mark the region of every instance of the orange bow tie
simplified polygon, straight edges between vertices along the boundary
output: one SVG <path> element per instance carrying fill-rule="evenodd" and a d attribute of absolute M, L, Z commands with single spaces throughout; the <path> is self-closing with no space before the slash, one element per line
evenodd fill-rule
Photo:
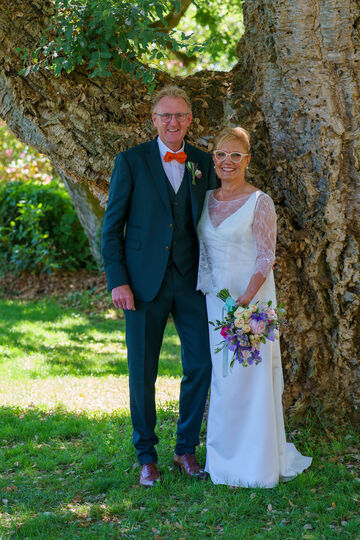
<path fill-rule="evenodd" d="M 187 155 L 186 153 L 182 151 L 183 152 L 174 153 L 170 152 L 166 152 L 164 159 L 165 162 L 169 162 L 175 159 L 177 161 L 181 164 L 183 164 L 185 161 L 187 157 Z"/>

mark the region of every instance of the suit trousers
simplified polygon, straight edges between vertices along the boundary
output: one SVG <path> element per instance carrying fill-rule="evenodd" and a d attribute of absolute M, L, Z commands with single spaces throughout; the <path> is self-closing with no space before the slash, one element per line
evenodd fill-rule
<path fill-rule="evenodd" d="M 130 409 L 133 428 L 133 440 L 140 464 L 158 461 L 155 446 L 159 441 L 155 433 L 156 418 L 155 395 L 155 384 L 157 376 L 159 356 L 165 328 L 169 315 L 171 314 L 180 338 L 183 375 L 180 388 L 179 413 L 177 428 L 177 441 L 175 449 L 176 454 L 193 453 L 199 442 L 199 436 L 211 375 L 211 359 L 209 345 L 209 337 L 205 298 L 202 293 L 196 290 L 197 268 L 193 269 L 185 275 L 181 275 L 173 264 L 169 264 L 159 292 L 152 302 L 135 301 L 136 311 L 125 310 L 126 324 L 126 339 L 128 355 L 130 398 Z"/>

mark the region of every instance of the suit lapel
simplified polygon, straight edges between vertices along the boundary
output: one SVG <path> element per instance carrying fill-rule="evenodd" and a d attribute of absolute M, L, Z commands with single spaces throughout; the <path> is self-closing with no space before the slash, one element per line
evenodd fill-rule
<path fill-rule="evenodd" d="M 186 163 L 190 162 L 194 162 L 192 148 L 189 144 L 185 142 L 185 146 L 184 150 L 187 155 L 185 166 L 185 178 L 189 185 L 191 199 L 192 215 L 195 229 L 197 226 L 197 222 L 199 202 L 199 196 L 198 198 L 199 192 L 197 186 L 192 183 L 192 176 L 190 172 L 186 166 Z"/>
<path fill-rule="evenodd" d="M 167 211 L 171 214 L 171 208 L 167 185 L 168 180 L 166 174 L 162 165 L 161 158 L 158 146 L 157 139 L 150 141 L 146 154 L 146 159 L 152 179 L 156 186 L 162 201 Z M 195 227 L 197 226 L 197 222 L 199 210 L 201 203 L 201 195 L 203 191 L 200 186 L 192 184 L 192 176 L 186 165 L 187 162 L 196 162 L 196 159 L 193 155 L 193 148 L 185 140 L 185 145 L 184 150 L 187 155 L 185 166 L 184 180 L 188 182 L 190 192 L 192 212 L 193 222 Z M 199 163 L 199 167 L 201 170 L 201 164 Z"/>
<path fill-rule="evenodd" d="M 166 183 L 168 180 L 162 165 L 161 158 L 158 146 L 157 139 L 153 139 L 155 140 L 150 141 L 148 149 L 146 156 L 148 166 L 151 173 L 151 177 L 155 184 L 159 192 L 162 201 L 166 209 L 171 213 L 171 209 L 168 191 Z"/>

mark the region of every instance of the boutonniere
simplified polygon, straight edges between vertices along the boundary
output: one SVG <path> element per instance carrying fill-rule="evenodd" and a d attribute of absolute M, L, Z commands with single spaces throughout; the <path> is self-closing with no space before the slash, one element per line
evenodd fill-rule
<path fill-rule="evenodd" d="M 202 173 L 200 169 L 198 169 L 198 163 L 195 163 L 191 161 L 187 161 L 186 164 L 187 169 L 190 171 L 192 178 L 192 184 L 195 185 L 196 185 L 197 180 L 202 178 Z"/>

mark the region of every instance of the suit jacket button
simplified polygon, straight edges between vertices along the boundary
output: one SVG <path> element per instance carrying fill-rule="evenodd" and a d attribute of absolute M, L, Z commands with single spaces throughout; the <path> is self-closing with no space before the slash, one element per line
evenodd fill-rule
<path fill-rule="evenodd" d="M 169 250 L 169 246 L 165 246 L 165 250 Z"/>
<path fill-rule="evenodd" d="M 169 227 L 172 228 L 173 226 L 172 222 L 171 224 L 170 222 Z"/>

